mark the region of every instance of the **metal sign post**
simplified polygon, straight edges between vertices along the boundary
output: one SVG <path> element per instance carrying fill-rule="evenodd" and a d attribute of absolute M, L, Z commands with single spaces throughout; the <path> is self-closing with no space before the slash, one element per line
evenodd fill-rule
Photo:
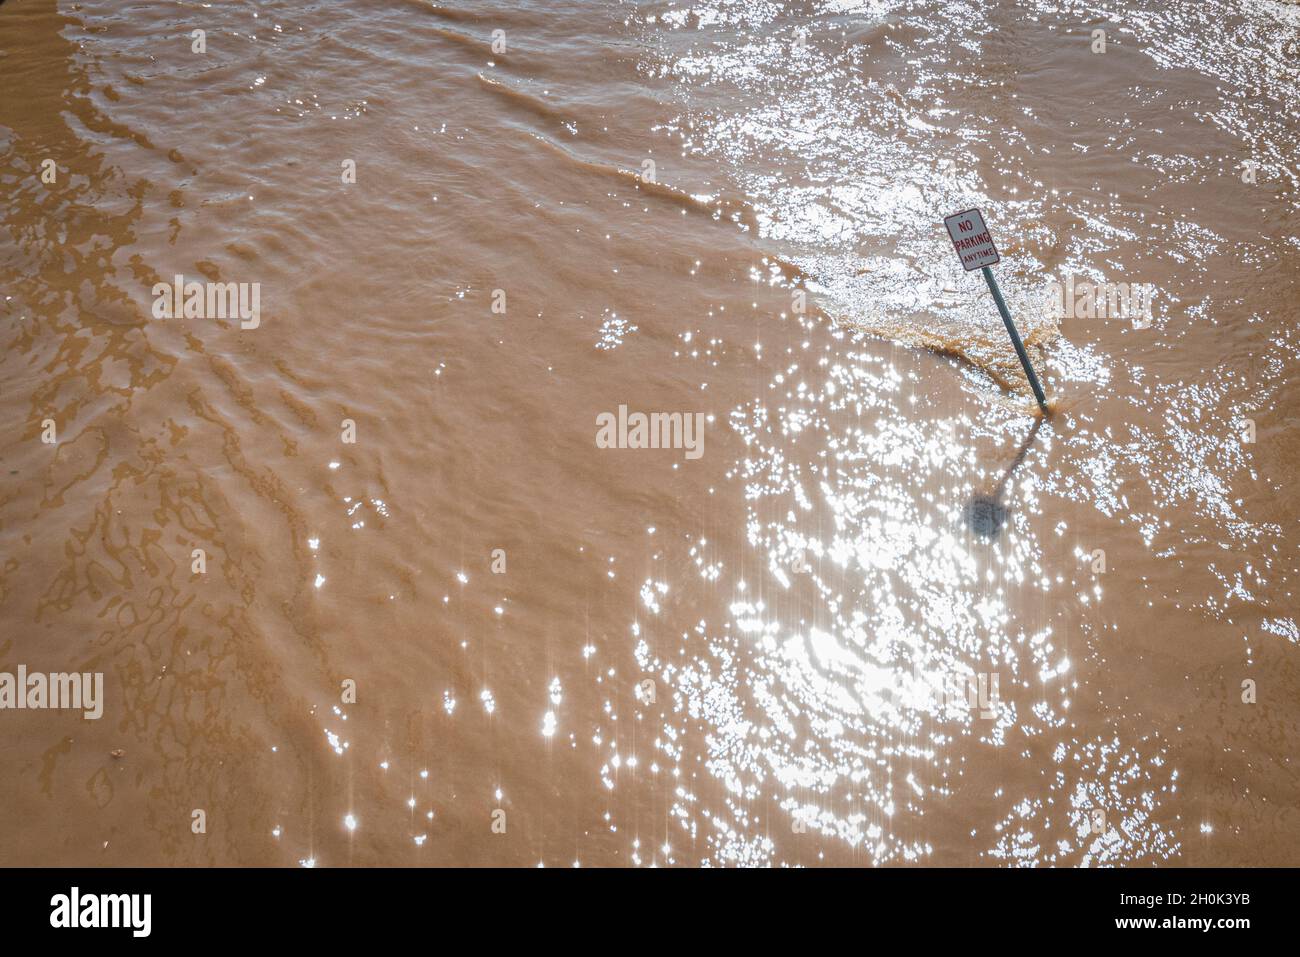
<path fill-rule="evenodd" d="M 1001 261 L 979 209 L 970 209 L 945 218 L 944 222 L 965 271 L 981 268 L 1016 352 L 1029 381 L 1039 406 L 1045 416 L 1049 412 L 1045 395 L 992 272 L 990 266 Z"/>

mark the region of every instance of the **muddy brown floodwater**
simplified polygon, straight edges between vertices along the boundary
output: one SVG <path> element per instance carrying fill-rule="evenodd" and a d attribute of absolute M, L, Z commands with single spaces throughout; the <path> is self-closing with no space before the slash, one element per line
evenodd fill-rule
<path fill-rule="evenodd" d="M 856 0 L 554 0 L 156 3 L 131 0 L 6 0 L 0 22 L 0 672 L 102 674 L 101 717 L 71 708 L 0 708 L 0 863 L 8 865 L 1293 865 L 1300 862 L 1299 554 L 1300 7 L 1293 3 Z M 1003 256 L 995 270 L 1055 409 L 1041 421 L 979 272 L 963 273 L 941 218 L 980 207 Z M 657 445 L 640 449 L 639 414 L 654 415 Z"/>

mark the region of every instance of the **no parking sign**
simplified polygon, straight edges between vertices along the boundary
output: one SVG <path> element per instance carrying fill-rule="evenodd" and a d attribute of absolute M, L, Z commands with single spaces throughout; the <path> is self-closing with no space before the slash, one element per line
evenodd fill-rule
<path fill-rule="evenodd" d="M 995 264 L 1000 261 L 995 245 L 985 225 L 981 212 L 977 209 L 970 209 L 944 218 L 944 222 L 964 268 L 967 271 Z"/>
<path fill-rule="evenodd" d="M 1044 415 L 1050 414 L 1046 398 L 990 267 L 1001 260 L 979 209 L 972 208 L 944 218 L 944 222 L 965 271 L 981 269 L 1000 313 L 1015 350 L 1029 381 L 1038 404 Z"/>

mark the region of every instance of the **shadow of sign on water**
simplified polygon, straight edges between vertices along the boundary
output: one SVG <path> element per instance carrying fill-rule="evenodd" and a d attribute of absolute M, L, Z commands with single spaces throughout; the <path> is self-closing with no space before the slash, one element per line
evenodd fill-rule
<path fill-rule="evenodd" d="M 976 493 L 963 509 L 966 526 L 978 537 L 987 540 L 999 538 L 1009 513 L 1008 509 L 1001 500 L 1010 479 L 1025 458 L 1043 422 L 1044 418 L 1036 418 L 1034 424 L 1021 445 L 1014 459 L 991 493 Z"/>

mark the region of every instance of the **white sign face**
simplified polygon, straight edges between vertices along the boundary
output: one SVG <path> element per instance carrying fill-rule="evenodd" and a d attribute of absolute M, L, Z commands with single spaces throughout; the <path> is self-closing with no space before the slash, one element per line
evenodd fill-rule
<path fill-rule="evenodd" d="M 970 209 L 945 218 L 944 222 L 964 268 L 967 271 L 998 263 L 1000 258 L 986 227 L 981 212 L 977 209 Z"/>

